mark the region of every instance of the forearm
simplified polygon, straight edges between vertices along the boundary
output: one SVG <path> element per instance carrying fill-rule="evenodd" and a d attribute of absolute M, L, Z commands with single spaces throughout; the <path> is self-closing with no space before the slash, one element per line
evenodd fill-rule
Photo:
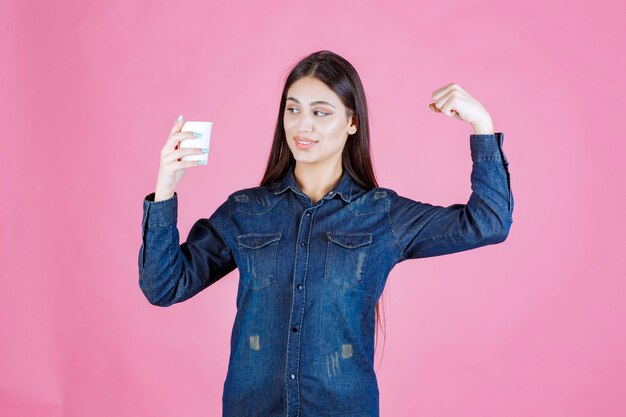
<path fill-rule="evenodd" d="M 143 204 L 144 210 L 142 224 L 142 243 L 139 254 L 139 286 L 150 303 L 159 306 L 168 306 L 188 297 L 191 290 L 189 280 L 187 279 L 183 256 L 181 256 L 179 241 L 179 233 L 177 227 L 177 197 L 170 198 L 162 201 L 157 200 L 155 193 L 147 195 Z"/>
<path fill-rule="evenodd" d="M 176 263 L 181 261 L 180 257 L 176 256 L 172 257 L 179 249 L 179 243 L 178 232 L 175 225 L 167 228 L 147 228 L 143 238 L 142 245 L 140 249 L 139 270 L 139 285 L 142 291 L 150 303 L 155 305 L 164 306 L 172 304 L 173 298 L 173 291 L 175 284 L 179 281 L 180 277 L 172 276 L 173 271 L 181 272 L 181 267 Z"/>
<path fill-rule="evenodd" d="M 507 234 L 512 220 L 513 202 L 508 166 L 508 162 L 502 148 L 503 134 L 500 132 L 495 135 L 495 142 L 492 134 L 473 134 L 477 135 L 489 135 L 487 136 L 471 136 L 473 165 L 471 179 L 473 193 L 468 203 L 468 209 L 477 216 L 478 225 L 483 229 L 481 233 Z"/>

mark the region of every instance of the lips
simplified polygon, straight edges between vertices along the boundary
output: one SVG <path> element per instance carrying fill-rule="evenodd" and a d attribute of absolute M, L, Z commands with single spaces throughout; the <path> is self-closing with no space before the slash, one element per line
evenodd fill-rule
<path fill-rule="evenodd" d="M 313 140 L 305 137 L 297 136 L 293 138 L 296 145 L 299 149 L 308 149 L 314 146 L 318 141 Z"/>
<path fill-rule="evenodd" d="M 318 141 L 312 139 L 306 138 L 308 137 L 295 136 L 294 139 L 298 144 L 298 142 L 305 145 L 306 145 L 314 143 L 317 143 Z"/>

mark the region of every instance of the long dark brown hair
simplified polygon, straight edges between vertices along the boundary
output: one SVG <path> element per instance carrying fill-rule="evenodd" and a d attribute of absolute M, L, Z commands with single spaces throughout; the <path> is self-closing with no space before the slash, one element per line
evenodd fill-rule
<path fill-rule="evenodd" d="M 306 76 L 311 76 L 323 82 L 339 97 L 346 109 L 346 117 L 355 116 L 357 131 L 348 137 L 342 153 L 342 166 L 356 184 L 367 189 L 377 188 L 378 184 L 375 177 L 370 152 L 368 113 L 364 89 L 357 71 L 347 60 L 333 52 L 326 50 L 322 50 L 310 54 L 298 62 L 289 73 L 285 82 L 281 98 L 273 141 L 266 167 L 260 186 L 265 186 L 278 182 L 283 178 L 287 171 L 295 166 L 295 160 L 287 144 L 283 120 L 288 90 L 293 83 Z M 380 321 L 379 301 L 375 306 L 376 316 L 376 343 L 378 339 L 378 328 Z"/>

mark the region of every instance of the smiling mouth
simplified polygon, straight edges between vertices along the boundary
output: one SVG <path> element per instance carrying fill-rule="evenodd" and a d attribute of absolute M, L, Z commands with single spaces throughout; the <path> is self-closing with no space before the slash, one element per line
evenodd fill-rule
<path fill-rule="evenodd" d="M 317 143 L 317 141 L 309 140 L 302 139 L 298 137 L 294 137 L 294 141 L 295 141 L 297 147 L 303 149 L 307 149 L 313 146 Z"/>
<path fill-rule="evenodd" d="M 316 142 L 318 141 L 314 140 L 311 139 L 298 136 L 296 136 L 295 135 L 294 140 L 304 143 L 307 143 Z"/>

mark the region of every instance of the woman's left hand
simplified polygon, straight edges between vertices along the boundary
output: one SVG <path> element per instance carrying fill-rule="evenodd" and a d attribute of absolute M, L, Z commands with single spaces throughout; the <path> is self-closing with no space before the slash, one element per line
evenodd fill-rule
<path fill-rule="evenodd" d="M 481 103 L 471 96 L 459 85 L 455 83 L 451 83 L 436 90 L 432 94 L 432 98 L 434 102 L 429 104 L 429 108 L 438 113 L 442 113 L 450 117 L 454 117 L 462 121 L 469 123 L 473 126 L 475 133 L 479 133 L 488 134 L 493 133 L 493 124 L 490 115 Z"/>

